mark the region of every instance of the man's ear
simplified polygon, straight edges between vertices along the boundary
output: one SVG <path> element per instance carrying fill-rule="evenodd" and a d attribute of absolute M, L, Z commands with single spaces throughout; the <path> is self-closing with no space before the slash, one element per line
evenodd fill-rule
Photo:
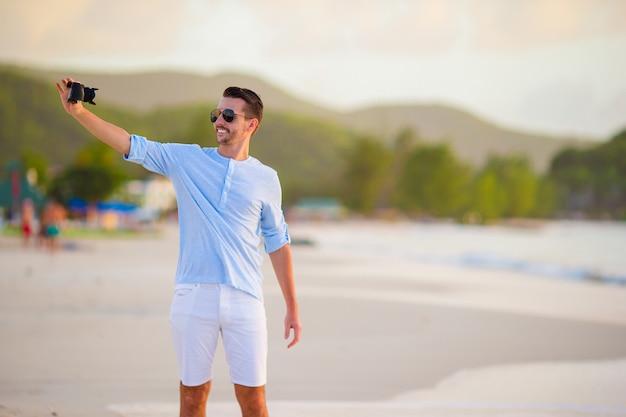
<path fill-rule="evenodd" d="M 259 125 L 259 123 L 258 119 L 254 118 L 250 119 L 247 130 L 252 132 L 250 133 L 253 134 L 254 134 L 257 129 Z"/>

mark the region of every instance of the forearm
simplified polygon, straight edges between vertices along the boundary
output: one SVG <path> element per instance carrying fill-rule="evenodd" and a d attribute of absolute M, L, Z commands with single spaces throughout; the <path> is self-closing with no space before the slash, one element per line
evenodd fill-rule
<path fill-rule="evenodd" d="M 130 153 L 130 135 L 126 130 L 103 120 L 84 107 L 82 102 L 68 101 L 70 91 L 67 87 L 69 82 L 74 82 L 73 78 L 67 78 L 56 83 L 56 87 L 59 93 L 62 104 L 66 112 L 72 116 L 86 129 L 100 140 L 120 152 L 126 154 Z"/>
<path fill-rule="evenodd" d="M 114 149 L 124 154 L 128 154 L 130 151 L 130 134 L 124 129 L 103 120 L 88 110 L 83 108 L 79 113 L 72 114 L 75 119 L 92 134 L 100 140 L 110 146 Z"/>
<path fill-rule="evenodd" d="M 287 244 L 269 255 L 271 260 L 274 271 L 286 304 L 287 310 L 293 312 L 297 313 L 298 307 L 293 270 L 293 266 L 290 246 Z"/>
<path fill-rule="evenodd" d="M 290 348 L 299 342 L 302 332 L 302 327 L 299 316 L 295 287 L 290 246 L 287 244 L 278 250 L 270 254 L 270 258 L 278 281 L 286 304 L 287 310 L 284 323 L 285 327 L 285 332 L 284 336 L 287 341 L 291 332 L 293 331 L 293 338 L 287 347 Z"/>

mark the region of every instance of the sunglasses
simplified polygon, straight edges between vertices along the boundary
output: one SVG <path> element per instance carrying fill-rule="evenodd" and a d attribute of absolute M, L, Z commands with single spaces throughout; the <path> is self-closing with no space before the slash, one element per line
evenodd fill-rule
<path fill-rule="evenodd" d="M 222 110 L 218 109 L 215 109 L 211 111 L 210 115 L 210 119 L 212 123 L 216 122 L 220 115 L 222 115 L 223 119 L 228 123 L 232 122 L 234 120 L 235 116 L 240 116 L 246 118 L 246 116 L 244 115 L 235 113 L 234 110 L 230 109 L 226 109 Z"/>

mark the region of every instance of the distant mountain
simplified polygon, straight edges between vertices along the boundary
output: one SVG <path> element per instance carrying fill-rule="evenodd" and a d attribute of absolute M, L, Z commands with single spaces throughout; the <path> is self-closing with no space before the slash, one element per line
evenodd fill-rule
<path fill-rule="evenodd" d="M 411 128 L 425 141 L 448 143 L 458 156 L 476 166 L 482 166 L 490 154 L 507 155 L 511 154 L 526 155 L 537 171 L 546 171 L 554 155 L 567 146 L 582 147 L 597 145 L 597 142 L 578 139 L 526 133 L 497 126 L 461 110 L 440 105 L 407 105 L 403 106 L 381 106 L 369 108 L 342 115 L 337 120 L 361 132 L 367 132 L 379 135 L 387 135 L 388 139 L 396 136 L 402 129 Z"/>
<path fill-rule="evenodd" d="M 268 110 L 315 118 L 339 123 L 359 133 L 365 133 L 389 142 L 404 128 L 413 128 L 422 140 L 430 142 L 447 142 L 460 158 L 477 166 L 481 166 L 490 154 L 519 154 L 528 156 L 536 170 L 545 171 L 554 155 L 567 146 L 587 147 L 598 143 L 593 141 L 528 133 L 497 126 L 461 110 L 441 105 L 426 105 L 378 106 L 350 112 L 337 112 L 320 107 L 293 96 L 258 78 L 241 74 L 222 74 L 211 76 L 169 72 L 154 72 L 131 74 L 103 74 L 72 71 L 53 71 L 28 68 L 21 68 L 26 74 L 51 84 L 63 77 L 69 76 L 91 87 L 98 87 L 96 103 L 110 103 L 135 110 L 146 111 L 161 107 L 170 107 L 184 104 L 217 102 L 224 88 L 230 85 L 244 86 L 253 89 L 261 95 Z"/>
<path fill-rule="evenodd" d="M 68 76 L 88 86 L 98 88 L 96 102 L 102 101 L 141 111 L 147 111 L 159 107 L 170 107 L 183 104 L 217 102 L 225 88 L 233 85 L 249 88 L 256 92 L 263 98 L 266 108 L 276 111 L 305 115 L 332 117 L 333 112 L 321 108 L 294 97 L 261 79 L 246 75 L 233 73 L 204 76 L 189 73 L 157 72 L 109 74 L 72 71 L 55 71 L 30 68 L 21 68 L 20 70 L 32 77 L 52 83 Z"/>

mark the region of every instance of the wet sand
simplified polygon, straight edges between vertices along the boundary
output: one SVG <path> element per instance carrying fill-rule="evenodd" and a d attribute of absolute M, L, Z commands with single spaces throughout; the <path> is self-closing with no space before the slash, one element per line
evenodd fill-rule
<path fill-rule="evenodd" d="M 265 288 L 270 340 L 268 399 L 272 416 L 507 416 L 626 415 L 626 287 L 544 279 L 517 273 L 421 264 L 330 253 L 313 246 L 293 246 L 293 250 L 304 333 L 301 344 L 288 351 L 282 337 L 283 302 L 268 261 Z M 0 236 L 0 416 L 154 416 L 177 416 L 177 375 L 167 319 L 178 246 L 176 228 L 169 226 L 157 237 L 71 240 L 71 247 L 52 254 L 36 248 L 22 248 L 19 239 Z M 223 355 L 219 355 L 207 416 L 239 416 Z M 331 225 L 292 224 L 292 236 L 310 236 Z M 347 224 L 336 227 L 357 228 L 364 225 Z"/>

